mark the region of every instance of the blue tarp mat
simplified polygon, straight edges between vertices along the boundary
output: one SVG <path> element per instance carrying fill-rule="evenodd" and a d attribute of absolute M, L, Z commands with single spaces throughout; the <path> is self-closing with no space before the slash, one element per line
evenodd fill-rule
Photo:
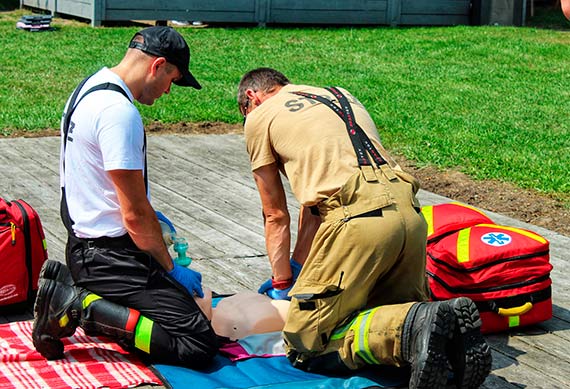
<path fill-rule="evenodd" d="M 165 385 L 173 389 L 186 389 L 190 387 L 204 389 L 242 389 L 246 388 L 281 389 L 351 389 L 398 387 L 407 386 L 409 370 L 381 366 L 371 370 L 359 371 L 348 377 L 336 377 L 304 372 L 293 367 L 285 357 L 281 356 L 266 358 L 253 358 L 236 362 L 232 362 L 226 357 L 219 355 L 215 358 L 212 366 L 206 370 L 198 371 L 183 367 L 157 364 L 153 366 L 162 377 Z"/>

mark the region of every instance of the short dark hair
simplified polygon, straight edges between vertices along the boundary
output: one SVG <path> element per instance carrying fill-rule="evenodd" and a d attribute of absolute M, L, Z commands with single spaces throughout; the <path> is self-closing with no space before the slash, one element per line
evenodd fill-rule
<path fill-rule="evenodd" d="M 262 91 L 266 93 L 270 92 L 273 89 L 278 86 L 284 86 L 290 83 L 289 79 L 283 74 L 274 69 L 266 67 L 263 67 L 254 69 L 244 74 L 240 81 L 238 88 L 237 99 L 238 107 L 244 107 L 247 101 L 246 90 L 251 89 L 257 91 Z"/>

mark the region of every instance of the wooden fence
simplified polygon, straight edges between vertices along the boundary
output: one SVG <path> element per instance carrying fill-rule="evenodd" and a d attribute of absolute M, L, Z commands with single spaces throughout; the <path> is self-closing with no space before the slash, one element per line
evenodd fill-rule
<path fill-rule="evenodd" d="M 471 24 L 473 20 L 471 0 L 310 0 L 171 0 L 167 1 L 145 0 L 21 0 L 21 6 L 28 8 L 50 11 L 52 15 L 63 14 L 90 20 L 93 27 L 112 21 L 147 20 L 157 21 L 178 20 L 201 21 L 207 23 L 239 23 L 263 25 L 270 24 L 354 25 L 448 25 Z"/>

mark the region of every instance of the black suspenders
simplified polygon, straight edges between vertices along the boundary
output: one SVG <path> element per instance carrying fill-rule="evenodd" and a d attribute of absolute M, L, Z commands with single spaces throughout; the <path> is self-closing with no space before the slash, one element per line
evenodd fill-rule
<path fill-rule="evenodd" d="M 389 180 L 396 178 L 385 160 L 378 151 L 362 128 L 356 122 L 352 108 L 346 96 L 336 87 L 330 87 L 325 90 L 328 90 L 339 101 L 340 107 L 325 97 L 309 93 L 301 92 L 290 92 L 294 94 L 318 101 L 333 110 L 345 124 L 350 139 L 356 154 L 359 166 L 363 172 L 367 181 L 376 181 L 376 178 L 371 175 L 375 174 L 363 167 L 371 168 L 372 164 L 369 158 L 369 154 L 376 166 L 382 170 Z"/>
<path fill-rule="evenodd" d="M 65 152 L 68 139 L 73 140 L 69 136 L 69 129 L 72 115 L 76 108 L 85 96 L 93 92 L 101 90 L 109 90 L 118 92 L 130 100 L 128 95 L 123 88 L 116 84 L 110 83 L 109 82 L 96 85 L 86 91 L 76 103 L 77 98 L 83 86 L 91 76 L 89 76 L 82 81 L 75 90 L 69 102 L 67 111 L 64 116 L 62 128 L 63 128 L 63 151 L 63 170 L 65 170 Z M 66 199 L 65 187 L 64 185 L 61 189 L 60 215 L 65 226 L 69 234 L 73 235 L 73 230 L 72 228 L 73 222 L 69 215 L 69 212 Z M 147 160 L 146 149 L 146 134 L 145 132 L 143 151 L 145 160 L 144 163 L 144 176 L 145 188 L 148 194 Z"/>

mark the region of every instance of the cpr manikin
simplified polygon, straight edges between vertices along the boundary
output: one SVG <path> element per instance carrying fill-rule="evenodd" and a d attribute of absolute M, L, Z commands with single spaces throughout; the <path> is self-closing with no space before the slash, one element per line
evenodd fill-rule
<path fill-rule="evenodd" d="M 204 286 L 204 298 L 194 297 L 197 304 L 211 322 L 213 328 L 216 334 L 233 340 L 241 339 L 249 335 L 279 331 L 283 329 L 289 306 L 289 301 L 283 300 L 274 300 L 265 295 L 250 291 L 242 291 L 231 296 L 222 298 L 213 309 L 212 304 L 212 290 Z M 173 246 L 177 254 L 174 260 L 184 266 L 189 266 L 190 258 L 186 256 L 187 244 L 180 250 L 176 250 L 176 242 L 180 239 L 171 221 L 163 214 L 157 210 L 156 214 L 162 231 L 164 241 L 167 247 Z M 188 262 L 180 263 L 182 255 Z"/>
<path fill-rule="evenodd" d="M 234 340 L 241 339 L 249 335 L 278 331 L 283 329 L 289 306 L 289 301 L 283 300 L 274 300 L 265 295 L 249 291 L 245 291 L 239 292 L 231 296 L 222 298 L 213 309 L 212 304 L 212 291 L 208 288 L 204 287 L 204 298 L 196 298 L 197 303 L 208 318 L 211 320 L 212 326 L 216 334 Z"/>

